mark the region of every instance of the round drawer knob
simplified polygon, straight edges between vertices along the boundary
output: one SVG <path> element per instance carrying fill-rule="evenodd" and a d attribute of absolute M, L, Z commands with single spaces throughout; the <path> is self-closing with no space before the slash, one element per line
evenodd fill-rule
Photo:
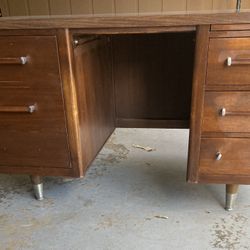
<path fill-rule="evenodd" d="M 232 66 L 232 58 L 230 57 L 229 56 L 226 60 L 226 64 L 228 67 Z"/>
<path fill-rule="evenodd" d="M 220 116 L 225 117 L 227 113 L 227 112 L 226 108 L 222 107 L 224 108 L 221 108 L 219 114 L 220 112 Z"/>
<path fill-rule="evenodd" d="M 75 39 L 74 40 L 73 42 L 74 46 L 78 46 L 79 44 L 79 40 Z"/>
<path fill-rule="evenodd" d="M 222 153 L 221 152 L 217 152 L 216 155 L 216 160 L 219 161 L 222 159 Z"/>

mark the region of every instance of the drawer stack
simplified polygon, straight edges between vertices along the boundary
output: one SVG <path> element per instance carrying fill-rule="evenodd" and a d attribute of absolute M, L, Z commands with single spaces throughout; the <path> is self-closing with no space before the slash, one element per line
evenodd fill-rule
<path fill-rule="evenodd" d="M 25 173 L 32 174 L 44 174 L 48 172 L 48 169 L 62 169 L 71 168 L 64 107 L 60 74 L 57 43 L 56 35 L 20 35 L 22 34 L 10 35 L 0 34 L 0 139 L 0 168 L 1 172 Z"/>
<path fill-rule="evenodd" d="M 209 38 L 206 77 L 203 99 L 203 107 L 201 121 L 201 134 L 198 173 L 198 182 L 213 182 L 239 184 L 250 183 L 250 32 L 246 31 L 237 31 L 237 35 L 235 31 L 219 30 L 213 31 L 213 26 Z"/>

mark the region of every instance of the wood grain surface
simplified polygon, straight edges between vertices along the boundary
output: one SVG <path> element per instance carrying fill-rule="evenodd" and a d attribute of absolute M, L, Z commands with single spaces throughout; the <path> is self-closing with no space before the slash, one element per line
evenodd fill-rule
<path fill-rule="evenodd" d="M 224 24 L 243 24 L 249 23 L 250 18 L 250 14 L 249 12 L 237 14 L 233 13 L 209 14 L 191 14 L 187 15 L 183 14 L 167 15 L 168 14 L 156 15 L 115 15 L 95 15 L 91 16 L 87 15 L 77 16 L 73 16 L 29 17 L 18 17 L 0 18 L 0 29 L 41 29 L 64 28 L 77 28 L 89 30 L 90 28 L 97 29 L 101 29 L 105 28 L 109 29 L 114 28 L 119 28 L 121 31 L 127 28 L 131 28 L 140 30 L 143 27 L 159 28 L 162 32 L 164 27 L 193 26 L 199 25 Z"/>
<path fill-rule="evenodd" d="M 114 73 L 116 104 L 116 116 L 119 126 L 142 127 L 143 121 L 150 119 L 155 128 L 158 120 L 160 126 L 164 125 L 163 120 L 165 120 L 165 126 L 170 127 L 171 125 L 175 127 L 174 121 L 179 125 L 186 124 L 190 117 L 191 94 L 194 50 L 195 45 L 194 41 L 195 35 L 192 31 L 188 33 L 175 33 L 147 35 L 129 35 L 113 36 Z M 144 125 L 151 124 L 147 121 Z M 129 120 L 131 121 L 131 125 L 129 126 Z"/>

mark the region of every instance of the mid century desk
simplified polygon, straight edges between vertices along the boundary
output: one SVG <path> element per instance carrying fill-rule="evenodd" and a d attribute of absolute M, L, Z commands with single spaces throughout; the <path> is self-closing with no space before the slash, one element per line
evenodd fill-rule
<path fill-rule="evenodd" d="M 31 174 L 36 197 L 42 200 L 42 176 L 59 176 L 82 177 L 97 154 L 116 127 L 173 128 L 190 128 L 189 158 L 188 162 L 187 181 L 191 183 L 217 183 L 226 184 L 227 190 L 226 209 L 231 210 L 236 196 L 239 184 L 250 184 L 250 13 L 227 13 L 220 14 L 159 15 L 137 16 L 97 16 L 25 18 L 1 18 L 0 26 L 0 173 Z"/>

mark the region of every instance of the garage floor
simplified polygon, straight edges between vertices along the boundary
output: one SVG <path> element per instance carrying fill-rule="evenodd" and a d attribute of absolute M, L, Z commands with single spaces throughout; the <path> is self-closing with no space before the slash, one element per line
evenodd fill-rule
<path fill-rule="evenodd" d="M 33 199 L 30 182 L 28 176 L 16 176 L 0 175 L 0 249 L 25 249 L 110 250 L 114 249 L 135 250 L 152 249 L 156 250 L 171 249 L 199 250 L 210 249 L 250 249 L 250 187 L 242 186 L 235 211 L 231 212 L 224 211 L 224 185 L 193 185 L 185 183 L 188 139 L 188 130 L 157 130 L 135 129 L 118 129 L 113 135 L 90 168 L 85 178 L 75 180 L 49 177 L 45 179 L 44 188 L 46 199 L 40 202 Z M 156 150 L 150 152 L 134 147 L 132 144 L 151 147 Z"/>

